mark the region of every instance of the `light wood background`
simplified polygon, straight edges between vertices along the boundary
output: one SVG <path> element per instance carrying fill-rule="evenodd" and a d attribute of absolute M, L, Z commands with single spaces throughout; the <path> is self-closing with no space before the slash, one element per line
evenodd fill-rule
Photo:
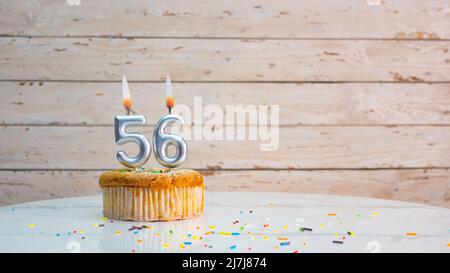
<path fill-rule="evenodd" d="M 190 155 L 184 166 L 204 172 L 208 190 L 267 191 L 290 191 L 350 195 L 403 200 L 450 207 L 450 2 L 446 0 L 355 0 L 349 1 L 257 0 L 197 1 L 81 0 L 81 6 L 70 6 L 64 0 L 18 1 L 0 0 L 0 7 L 0 144 L 0 205 L 33 200 L 99 193 L 98 176 L 104 170 L 120 167 L 115 158 L 118 147 L 113 142 L 113 117 L 123 112 L 120 102 L 121 76 L 127 74 L 137 111 L 145 115 L 153 125 L 163 113 L 163 80 L 168 73 L 173 78 L 176 103 L 192 105 L 194 96 L 202 96 L 205 104 L 279 104 L 281 121 L 279 150 L 271 152 L 259 152 L 259 143 L 242 141 L 189 141 Z"/>

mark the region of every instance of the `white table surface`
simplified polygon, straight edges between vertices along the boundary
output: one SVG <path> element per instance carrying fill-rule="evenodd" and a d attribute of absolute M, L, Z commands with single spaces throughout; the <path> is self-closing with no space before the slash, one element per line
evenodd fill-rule
<path fill-rule="evenodd" d="M 385 200 L 338 196 L 288 193 L 220 192 L 206 192 L 205 214 L 194 219 L 170 222 L 137 222 L 111 221 L 102 217 L 102 205 L 100 196 L 92 196 L 51 200 L 19 204 L 0 208 L 0 252 L 229 252 L 300 252 L 450 252 L 450 210 L 425 205 Z M 146 225 L 146 228 L 129 230 L 133 225 L 138 226 Z M 312 228 L 312 231 L 299 231 L 300 227 Z M 342 241 L 342 244 L 333 243 L 334 240 Z M 417 233 L 415 237 L 405 233 Z"/>

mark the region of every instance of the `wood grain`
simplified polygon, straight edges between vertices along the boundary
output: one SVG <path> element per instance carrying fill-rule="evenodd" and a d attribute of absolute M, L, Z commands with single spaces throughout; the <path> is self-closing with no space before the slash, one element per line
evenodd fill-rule
<path fill-rule="evenodd" d="M 334 41 L 312 40 L 253 40 L 249 39 L 233 40 L 165 39 L 115 39 L 93 38 L 0 38 L 1 61 L 0 66 L 0 80 L 59 80 L 82 81 L 119 81 L 124 73 L 133 81 L 160 81 L 170 74 L 174 81 L 256 81 L 260 82 L 275 81 L 288 81 L 303 82 L 307 81 L 332 82 L 375 81 L 398 82 L 438 82 L 450 80 L 450 41 L 360 41 L 338 40 Z"/>
<path fill-rule="evenodd" d="M 0 33 L 10 35 L 50 35 L 65 36 L 69 35 L 172 37 L 236 37 L 309 38 L 424 39 L 450 39 L 449 2 L 444 0 L 411 0 L 379 1 L 380 5 L 369 5 L 378 1 L 318 1 L 298 0 L 260 0 L 240 1 L 236 0 L 220 1 L 204 1 L 196 0 L 187 2 L 182 0 L 170 1 L 109 0 L 81 1 L 81 6 L 68 6 L 65 1 L 54 0 L 48 1 L 36 1 L 17 0 L 13 1 L 2 1 L 0 8 Z"/>
<path fill-rule="evenodd" d="M 313 84 L 229 83 L 178 83 L 174 85 L 175 102 L 189 107 L 193 114 L 194 97 L 201 97 L 203 106 L 214 104 L 225 110 L 226 106 L 239 104 L 280 105 L 280 125 L 403 125 L 450 124 L 450 84 L 415 84 L 411 83 L 401 84 Z M 124 112 L 121 102 L 120 83 L 51 82 L 0 82 L 0 100 L 4 104 L 0 109 L 0 124 L 63 125 L 112 125 L 114 116 Z M 149 124 L 155 124 L 160 117 L 166 113 L 163 83 L 130 83 L 135 110 L 139 113 L 145 115 Z"/>
<path fill-rule="evenodd" d="M 448 184 L 450 174 L 448 169 L 420 170 L 415 170 L 329 171 L 203 171 L 207 192 L 212 191 L 249 191 L 294 192 L 327 194 L 348 195 L 398 200 L 428 204 L 450 208 L 450 188 Z M 0 182 L 0 205 L 4 205 L 27 201 L 65 197 L 99 194 L 98 178 L 101 172 L 97 171 L 2 171 Z"/>
<path fill-rule="evenodd" d="M 306 168 L 397 168 L 450 167 L 450 127 L 423 126 L 403 127 L 399 126 L 365 127 L 313 126 L 299 127 L 280 127 L 278 149 L 274 151 L 261 151 L 261 144 L 269 141 L 192 140 L 187 142 L 190 150 L 189 156 L 183 167 L 188 168 L 258 169 L 283 168 L 291 169 Z M 136 145 L 130 143 L 119 148 L 114 142 L 113 127 L 41 127 L 9 126 L 0 128 L 1 141 L 0 152 L 0 168 L 9 169 L 48 168 L 103 169 L 116 168 L 120 166 L 115 157 L 115 153 L 120 149 L 124 149 L 130 153 L 136 153 Z M 150 138 L 152 128 L 130 130 L 141 132 Z M 153 155 L 149 166 L 156 166 Z"/>

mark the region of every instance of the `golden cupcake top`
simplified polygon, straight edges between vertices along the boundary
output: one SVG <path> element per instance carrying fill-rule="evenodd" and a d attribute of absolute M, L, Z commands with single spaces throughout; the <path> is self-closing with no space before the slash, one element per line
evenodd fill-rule
<path fill-rule="evenodd" d="M 100 187 L 113 187 L 117 186 L 126 187 L 148 187 L 154 189 L 159 189 L 175 187 L 203 186 L 203 177 L 199 172 L 187 169 L 145 169 L 141 168 L 136 170 L 132 169 L 121 169 L 105 172 L 100 176 L 99 181 Z"/>

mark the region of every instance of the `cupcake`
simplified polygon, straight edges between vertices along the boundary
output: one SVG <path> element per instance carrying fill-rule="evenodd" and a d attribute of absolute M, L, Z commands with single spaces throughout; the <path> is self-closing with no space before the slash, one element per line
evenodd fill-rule
<path fill-rule="evenodd" d="M 103 211 L 105 216 L 112 219 L 122 220 L 143 221 L 168 221 L 192 218 L 202 214 L 204 209 L 204 186 L 202 174 L 192 170 L 172 169 L 140 169 L 136 170 L 124 169 L 104 172 L 100 177 L 99 182 L 103 196 Z"/>

